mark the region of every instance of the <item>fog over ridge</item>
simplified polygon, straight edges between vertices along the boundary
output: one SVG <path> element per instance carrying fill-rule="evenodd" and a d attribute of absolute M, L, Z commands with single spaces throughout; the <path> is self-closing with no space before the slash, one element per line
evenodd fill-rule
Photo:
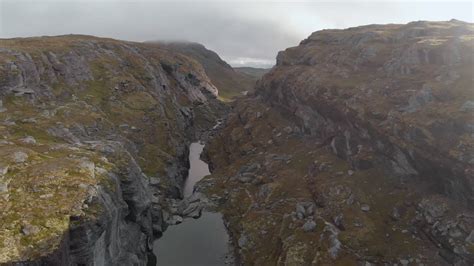
<path fill-rule="evenodd" d="M 344 28 L 367 24 L 404 23 L 415 20 L 448 20 L 453 18 L 473 22 L 472 2 L 435 1 L 399 2 L 388 1 L 376 2 L 337 1 L 331 3 L 316 1 L 286 2 L 258 1 L 135 1 L 106 0 L 96 1 L 72 0 L 55 1 L 31 0 L 0 0 L 0 37 L 5 38 L 48 35 L 75 34 L 84 34 L 135 41 L 163 40 L 197 42 L 216 52 L 225 60 L 233 66 L 246 66 L 269 67 L 274 63 L 277 52 L 291 46 L 295 46 L 312 32 L 327 28 Z"/>

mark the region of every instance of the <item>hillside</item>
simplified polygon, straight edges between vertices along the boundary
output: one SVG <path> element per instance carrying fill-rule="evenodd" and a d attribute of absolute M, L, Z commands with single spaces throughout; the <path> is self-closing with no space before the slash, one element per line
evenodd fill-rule
<path fill-rule="evenodd" d="M 270 71 L 270 69 L 263 68 L 245 67 L 234 67 L 234 69 L 235 71 L 249 75 L 257 79 L 257 80 L 261 78 L 262 76 Z"/>
<path fill-rule="evenodd" d="M 241 95 L 245 91 L 253 91 L 257 78 L 253 75 L 240 71 L 236 71 L 224 61 L 214 52 L 205 48 L 203 45 L 197 43 L 185 42 L 159 42 L 159 45 L 167 49 L 189 56 L 197 61 L 202 65 L 213 84 L 218 88 L 220 97 L 228 100 Z"/>
<path fill-rule="evenodd" d="M 316 32 L 296 46 L 278 53 L 276 66 L 258 82 L 255 95 L 236 103 L 222 131 L 207 147 L 207 158 L 215 171 L 201 183 L 201 190 L 215 197 L 227 221 L 241 260 L 246 265 L 472 265 L 474 261 L 474 102 L 474 25 L 454 20 L 447 22 L 414 22 L 403 25 L 372 25 L 339 30 L 325 30 Z"/>
<path fill-rule="evenodd" d="M 189 143 L 198 137 L 201 131 L 214 125 L 218 114 L 223 110 L 220 102 L 216 100 L 217 90 L 198 63 L 181 54 L 165 50 L 154 44 L 136 43 L 78 35 L 53 37 L 0 39 L 0 178 L 0 263 L 19 263 L 37 265 L 144 265 L 154 235 L 160 235 L 166 226 L 166 198 L 180 197 L 188 165 L 187 157 Z"/>

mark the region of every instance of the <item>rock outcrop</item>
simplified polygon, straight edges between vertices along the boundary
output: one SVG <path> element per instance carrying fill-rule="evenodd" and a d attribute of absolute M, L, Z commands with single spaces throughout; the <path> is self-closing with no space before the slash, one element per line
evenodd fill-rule
<path fill-rule="evenodd" d="M 219 55 L 213 51 L 209 50 L 201 44 L 189 42 L 166 42 L 164 43 L 158 43 L 163 47 L 170 50 L 184 54 L 196 60 L 202 65 L 212 82 L 218 89 L 221 97 L 226 100 L 232 99 L 237 96 L 241 96 L 243 93 L 252 92 L 255 86 L 256 81 L 262 76 L 257 74 L 252 75 L 244 71 L 240 71 L 232 68 L 232 67 L 219 57 Z"/>
<path fill-rule="evenodd" d="M 67 36 L 0 40 L 0 209 L 0 263 L 28 265 L 144 265 L 154 234 L 160 234 L 166 225 L 162 213 L 166 198 L 181 197 L 182 184 L 187 172 L 188 145 L 199 132 L 215 124 L 217 116 L 223 107 L 216 99 L 218 92 L 207 76 L 201 65 L 185 56 L 162 48 L 155 44 L 143 44 L 84 36 L 71 35 Z"/>
<path fill-rule="evenodd" d="M 299 120 L 303 131 L 322 138 L 330 138 L 334 152 L 340 157 L 351 161 L 355 168 L 365 168 L 364 155 L 373 152 L 384 156 L 378 156 L 379 163 L 392 167 L 391 172 L 406 178 L 416 175 L 434 183 L 440 192 L 458 200 L 468 206 L 474 206 L 473 181 L 473 145 L 470 126 L 473 122 L 472 112 L 467 112 L 461 107 L 474 96 L 472 73 L 473 56 L 472 25 L 455 21 L 445 23 L 415 22 L 402 26 L 368 26 L 342 31 L 324 31 L 315 33 L 295 48 L 288 49 L 277 57 L 278 67 L 260 85 L 259 94 L 271 104 L 281 106 L 294 114 Z"/>
<path fill-rule="evenodd" d="M 474 248 L 471 235 L 474 228 L 474 117 L 470 103 L 474 98 L 473 78 L 474 58 L 474 25 L 454 20 L 447 22 L 414 22 L 404 25 L 372 25 L 340 30 L 325 30 L 316 32 L 296 46 L 279 53 L 276 66 L 258 82 L 254 95 L 235 105 L 235 111 L 228 119 L 223 130 L 207 147 L 207 156 L 214 174 L 203 181 L 209 185 L 206 191 L 220 205 L 244 264 L 302 265 L 371 263 L 380 264 L 385 263 L 439 265 L 443 264 L 470 265 L 474 262 Z M 256 164 L 262 166 L 241 172 Z M 243 237 L 247 241 L 239 246 Z"/>

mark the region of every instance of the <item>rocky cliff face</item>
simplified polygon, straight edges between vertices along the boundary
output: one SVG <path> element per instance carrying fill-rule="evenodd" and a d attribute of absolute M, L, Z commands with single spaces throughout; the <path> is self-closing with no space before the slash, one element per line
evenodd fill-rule
<path fill-rule="evenodd" d="M 254 265 L 271 264 L 285 265 L 385 263 L 438 265 L 442 264 L 471 265 L 474 260 L 474 130 L 474 90 L 473 85 L 474 25 L 457 21 L 443 22 L 415 22 L 404 25 L 373 25 L 341 30 L 327 30 L 316 32 L 297 46 L 279 53 L 276 66 L 258 83 L 255 95 L 235 106 L 236 111 L 229 118 L 223 131 L 209 145 L 207 153 L 214 172 L 202 185 L 203 189 L 220 203 L 244 264 Z"/>
<path fill-rule="evenodd" d="M 219 90 L 219 94 L 223 99 L 228 100 L 241 95 L 245 91 L 249 92 L 253 91 L 256 81 L 261 77 L 258 75 L 252 75 L 243 71 L 234 70 L 231 66 L 221 59 L 218 54 L 197 43 L 183 42 L 169 42 L 167 43 L 160 43 L 161 46 L 167 49 L 184 54 L 196 60 L 202 65 L 212 82 Z"/>
<path fill-rule="evenodd" d="M 142 44 L 83 36 L 66 36 L 0 40 L 0 209 L 0 263 L 35 265 L 49 264 L 112 265 L 143 265 L 154 234 L 160 234 L 163 229 L 163 202 L 166 197 L 179 197 L 187 169 L 187 147 L 197 132 L 214 124 L 217 114 L 222 107 L 216 100 L 217 90 L 207 77 L 201 65 L 185 56 L 165 50 L 154 44 Z"/>
<path fill-rule="evenodd" d="M 457 199 L 467 205 L 474 206 L 472 168 L 474 147 L 471 137 L 473 119 L 471 105 L 474 94 L 472 86 L 473 54 L 472 25 L 454 21 L 449 23 L 414 22 L 404 26 L 370 26 L 344 31 L 329 31 L 317 32 L 302 42 L 300 46 L 280 53 L 277 59 L 280 68 L 262 83 L 261 95 L 273 104 L 280 105 L 294 113 L 299 118 L 303 131 L 325 138 L 333 138 L 332 143 L 339 157 L 352 160 L 355 167 L 359 162 L 357 146 L 362 145 L 365 150 L 385 155 L 382 162 L 391 166 L 393 172 L 401 176 L 419 175 L 437 183 L 440 192 Z M 341 118 L 352 122 L 342 123 Z M 381 142 L 374 145 L 373 140 Z M 392 137 L 389 141 L 385 136 Z M 324 127 L 318 126 L 325 123 Z"/>

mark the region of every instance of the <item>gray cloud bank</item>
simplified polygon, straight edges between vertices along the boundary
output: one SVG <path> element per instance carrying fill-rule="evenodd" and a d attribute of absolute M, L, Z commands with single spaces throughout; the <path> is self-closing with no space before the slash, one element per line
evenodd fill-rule
<path fill-rule="evenodd" d="M 448 20 L 452 18 L 473 22 L 472 2 L 357 2 L 353 1 L 319 2 L 306 1 L 298 2 L 245 1 L 136 1 L 104 0 L 100 1 L 74 0 L 69 1 L 17 0 L 0 0 L 0 38 L 69 34 L 86 34 L 135 41 L 157 40 L 190 41 L 198 42 L 215 51 L 233 66 L 245 66 L 268 67 L 272 65 L 278 51 L 296 45 L 314 31 L 326 28 L 342 28 L 366 24 L 405 23 L 414 20 Z"/>

